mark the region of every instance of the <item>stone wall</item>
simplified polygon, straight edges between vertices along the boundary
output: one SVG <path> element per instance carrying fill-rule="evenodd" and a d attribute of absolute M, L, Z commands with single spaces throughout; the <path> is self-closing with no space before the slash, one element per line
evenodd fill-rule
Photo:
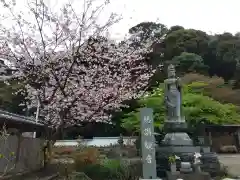
<path fill-rule="evenodd" d="M 5 172 L 14 173 L 40 169 L 41 168 L 43 164 L 43 160 L 44 156 L 43 155 L 42 146 L 43 140 L 36 138 L 25 137 L 13 135 L 10 135 L 12 136 L 8 136 L 5 140 L 4 138 L 0 139 L 0 175 Z"/>

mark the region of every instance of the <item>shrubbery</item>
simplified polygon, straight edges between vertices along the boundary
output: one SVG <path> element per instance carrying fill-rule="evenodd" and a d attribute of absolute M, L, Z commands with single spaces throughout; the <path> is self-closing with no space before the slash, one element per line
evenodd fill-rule
<path fill-rule="evenodd" d="M 238 107 L 232 104 L 224 104 L 216 100 L 209 95 L 210 91 L 209 88 L 213 86 L 213 84 L 218 85 L 220 90 L 223 85 L 219 85 L 220 81 L 223 82 L 219 79 L 216 79 L 212 82 L 200 81 L 205 76 L 196 76 L 186 78 L 187 84 L 183 86 L 183 95 L 182 99 L 183 111 L 185 118 L 188 123 L 190 127 L 196 127 L 199 123 L 203 121 L 209 124 L 239 124 L 240 120 L 239 110 Z M 154 123 L 157 128 L 161 128 L 163 124 L 165 117 L 165 113 L 164 94 L 162 86 L 156 88 L 151 92 L 147 94 L 138 100 L 139 108 L 146 107 L 152 108 L 154 112 Z M 135 131 L 139 131 L 140 129 L 139 109 L 137 108 L 131 112 L 123 115 L 122 126 L 126 129 L 132 132 Z M 195 81 L 196 78 L 200 78 L 200 80 L 196 82 Z"/>
<path fill-rule="evenodd" d="M 74 156 L 74 161 L 75 171 L 84 173 L 89 177 L 94 180 L 103 180 L 101 179 L 108 180 L 133 180 L 138 179 L 141 175 L 141 165 L 140 161 L 134 163 L 130 161 L 117 159 L 109 159 L 105 157 L 102 157 L 98 150 L 95 148 L 86 148 L 80 152 L 76 152 Z"/>

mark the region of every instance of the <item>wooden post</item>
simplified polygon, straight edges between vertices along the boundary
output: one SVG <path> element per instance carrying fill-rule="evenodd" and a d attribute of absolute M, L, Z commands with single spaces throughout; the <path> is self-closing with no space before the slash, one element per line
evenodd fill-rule
<path fill-rule="evenodd" d="M 18 144 L 17 145 L 17 149 L 15 153 L 16 153 L 15 166 L 16 166 L 19 161 L 20 155 L 21 146 L 22 138 L 22 134 L 19 130 L 15 135 L 17 136 Z"/>

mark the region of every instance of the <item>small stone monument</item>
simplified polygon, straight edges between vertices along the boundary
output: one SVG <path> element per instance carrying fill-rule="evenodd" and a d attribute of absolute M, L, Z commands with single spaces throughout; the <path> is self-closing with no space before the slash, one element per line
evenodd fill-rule
<path fill-rule="evenodd" d="M 155 147 L 154 129 L 153 120 L 153 110 L 150 108 L 143 108 L 140 110 L 141 130 L 141 145 L 142 163 L 143 175 L 143 179 L 155 179 L 157 178 L 156 169 Z"/>
<path fill-rule="evenodd" d="M 182 108 L 181 110 L 182 102 L 182 89 L 181 82 L 180 78 L 176 77 L 176 74 L 174 65 L 170 64 L 168 67 L 168 77 L 164 82 L 164 93 L 165 99 L 164 97 L 166 108 L 166 118 L 164 126 L 167 128 L 172 129 L 169 131 L 180 129 L 186 129 L 187 127 L 186 122 L 185 124 L 185 119 L 182 115 Z"/>
<path fill-rule="evenodd" d="M 180 167 L 180 172 L 183 173 L 188 173 L 192 172 L 192 170 L 191 163 L 189 162 L 181 162 Z"/>

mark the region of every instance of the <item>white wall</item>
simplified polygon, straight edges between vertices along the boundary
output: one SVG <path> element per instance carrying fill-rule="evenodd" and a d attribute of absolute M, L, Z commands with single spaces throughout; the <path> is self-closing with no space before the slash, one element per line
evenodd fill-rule
<path fill-rule="evenodd" d="M 86 139 L 82 140 L 83 144 L 85 144 L 87 146 L 95 146 L 99 147 L 104 146 L 108 146 L 118 144 L 119 137 L 95 137 L 92 139 Z M 55 146 L 77 146 L 78 144 L 78 140 L 58 140 L 57 142 L 56 140 Z M 124 143 L 126 145 L 134 145 L 135 141 L 136 141 L 136 137 L 123 137 Z"/>

